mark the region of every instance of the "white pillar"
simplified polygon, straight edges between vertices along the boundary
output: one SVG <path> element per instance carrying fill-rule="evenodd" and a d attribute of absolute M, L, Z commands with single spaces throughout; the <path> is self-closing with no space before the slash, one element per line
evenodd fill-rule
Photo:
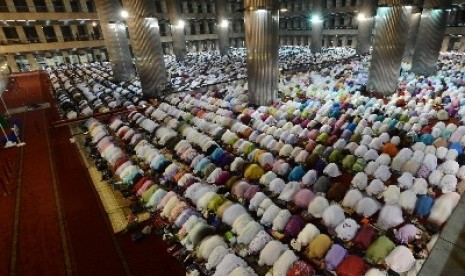
<path fill-rule="evenodd" d="M 26 0 L 26 3 L 30 12 L 36 12 L 36 10 L 35 5 L 33 0 Z"/>
<path fill-rule="evenodd" d="M 50 12 L 54 12 L 55 10 L 53 5 L 52 0 L 45 0 L 45 3 L 47 7 L 47 10 Z"/>
<path fill-rule="evenodd" d="M 460 39 L 459 49 L 458 50 L 459 52 L 464 53 L 465 51 L 465 36 L 462 36 Z"/>
<path fill-rule="evenodd" d="M 6 42 L 7 40 L 6 36 L 3 30 L 3 28 L 0 28 L 0 42 Z"/>
<path fill-rule="evenodd" d="M 73 40 L 77 39 L 76 36 L 77 34 L 78 36 L 78 30 L 77 25 L 70 25 L 71 32 L 71 36 L 72 36 L 71 40 Z"/>
<path fill-rule="evenodd" d="M 69 0 L 65 0 L 63 1 L 62 1 L 64 8 L 65 12 L 72 12 L 72 8 L 71 7 L 70 2 Z"/>
<path fill-rule="evenodd" d="M 26 43 L 28 39 L 27 39 L 26 35 L 22 26 L 16 26 L 15 28 L 19 38 L 21 42 Z"/>
<path fill-rule="evenodd" d="M 8 8 L 9 12 L 16 12 L 16 8 L 14 4 L 13 0 L 5 0 L 5 2 Z"/>
<path fill-rule="evenodd" d="M 35 56 L 33 54 L 29 53 L 30 54 L 26 54 L 26 57 L 28 61 L 30 68 L 31 72 L 32 71 L 38 70 L 38 66 Z"/>
<path fill-rule="evenodd" d="M 447 52 L 449 49 L 450 40 L 450 36 L 449 35 L 445 35 L 442 43 L 441 50 L 443 52 Z"/>
<path fill-rule="evenodd" d="M 84 12 L 88 12 L 87 3 L 87 1 L 85 0 L 79 0 L 80 6 L 81 11 Z"/>
<path fill-rule="evenodd" d="M 279 48 L 279 0 L 274 0 L 270 1 L 264 0 L 259 1 L 253 0 L 246 0 L 244 3 L 245 12 L 244 13 L 244 19 L 246 31 L 245 33 L 247 41 L 247 66 L 249 97 L 249 102 L 258 105 L 264 105 L 272 103 L 277 96 L 278 88 L 278 80 L 279 72 L 278 63 L 279 56 L 278 52 Z M 257 8 L 261 6 L 268 8 L 263 11 Z"/>
<path fill-rule="evenodd" d="M 19 70 L 15 57 L 15 55 L 11 54 L 7 54 L 6 56 L 8 64 L 12 72 L 19 72 Z"/>
<path fill-rule="evenodd" d="M 62 42 L 64 41 L 63 36 L 61 29 L 61 27 L 57 25 L 54 25 L 53 28 L 55 32 L 56 38 L 57 36 L 57 40 L 58 42 Z"/>
<path fill-rule="evenodd" d="M 41 43 L 45 43 L 47 42 L 43 29 L 43 27 L 39 25 L 36 25 L 35 27 L 37 35 L 38 35 L 38 38 Z"/>

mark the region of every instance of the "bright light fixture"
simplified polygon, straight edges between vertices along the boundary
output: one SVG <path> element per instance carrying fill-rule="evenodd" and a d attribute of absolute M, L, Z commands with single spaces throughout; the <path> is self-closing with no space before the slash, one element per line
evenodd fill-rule
<path fill-rule="evenodd" d="M 265 12 L 266 10 L 267 9 L 263 6 L 258 6 L 257 9 L 258 12 Z"/>
<path fill-rule="evenodd" d="M 129 14 L 126 10 L 122 10 L 120 14 L 122 18 L 128 18 Z"/>
<path fill-rule="evenodd" d="M 357 19 L 360 21 L 362 21 L 366 19 L 365 14 L 364 13 L 360 13 L 357 15 Z"/>
<path fill-rule="evenodd" d="M 92 25 L 94 27 L 98 26 L 97 25 L 97 22 L 93 22 Z"/>
<path fill-rule="evenodd" d="M 323 20 L 317 15 L 313 15 L 311 19 L 311 22 L 314 23 L 321 23 Z"/>
<path fill-rule="evenodd" d="M 229 25 L 229 21 L 225 19 L 224 19 L 220 22 L 219 26 L 223 28 L 227 28 Z"/>
<path fill-rule="evenodd" d="M 176 28 L 181 29 L 185 27 L 185 21 L 183 20 L 179 20 L 176 26 Z"/>

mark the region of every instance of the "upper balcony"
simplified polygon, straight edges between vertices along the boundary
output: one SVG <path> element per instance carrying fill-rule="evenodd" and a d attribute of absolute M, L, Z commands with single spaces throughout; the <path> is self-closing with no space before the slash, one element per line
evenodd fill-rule
<path fill-rule="evenodd" d="M 448 26 L 446 29 L 445 34 L 456 35 L 465 35 L 465 27 L 463 26 Z"/>
<path fill-rule="evenodd" d="M 58 49 L 68 49 L 91 48 L 105 47 L 104 40 L 81 40 L 79 41 L 52 42 L 42 43 L 43 42 L 36 43 L 30 42 L 32 43 L 27 43 L 2 45 L 0 47 L 0 54 L 13 54 L 23 52 L 48 51 L 54 51 Z"/>
<path fill-rule="evenodd" d="M 0 12 L 0 20 L 9 21 L 25 21 L 29 20 L 30 21 L 35 20 L 39 21 L 40 20 L 99 20 L 97 13 L 73 12 Z"/>

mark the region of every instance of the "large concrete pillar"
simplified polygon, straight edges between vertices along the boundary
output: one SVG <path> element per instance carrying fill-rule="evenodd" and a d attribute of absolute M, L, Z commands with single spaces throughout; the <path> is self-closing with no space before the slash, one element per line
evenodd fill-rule
<path fill-rule="evenodd" d="M 185 35 L 187 35 L 187 36 L 192 34 L 191 31 L 191 25 L 193 23 L 189 21 L 191 20 L 185 20 L 184 23 L 185 21 L 185 26 L 184 31 L 185 29 Z"/>
<path fill-rule="evenodd" d="M 28 7 L 30 13 L 31 12 L 36 12 L 36 8 L 33 0 L 26 0 L 26 3 Z"/>
<path fill-rule="evenodd" d="M 386 95 L 392 95 L 396 90 L 401 64 L 407 37 L 407 32 L 411 10 L 412 9 L 400 6 L 395 6 L 391 7 L 382 7 L 378 8 L 374 33 L 374 42 L 371 65 L 369 71 L 369 75 L 367 85 L 367 90 L 372 91 Z"/>
<path fill-rule="evenodd" d="M 8 61 L 6 56 L 4 55 L 0 55 L 0 95 L 4 92 L 8 85 L 9 79 L 9 75 L 11 74 L 10 70 L 8 66 Z"/>
<path fill-rule="evenodd" d="M 449 49 L 450 41 L 450 37 L 451 36 L 448 35 L 444 36 L 444 38 L 442 42 L 441 49 L 440 51 L 443 52 L 447 52 Z"/>
<path fill-rule="evenodd" d="M 71 36 L 73 37 L 69 38 L 67 38 L 72 40 L 77 39 L 78 34 L 80 37 L 81 35 L 80 33 L 79 35 L 79 30 L 77 26 L 78 25 L 72 25 L 70 26 L 71 32 Z"/>
<path fill-rule="evenodd" d="M 324 0 L 315 0 L 313 4 L 314 4 L 313 8 L 313 12 L 311 16 L 312 36 L 311 47 L 312 53 L 317 53 L 321 52 L 323 35 L 323 20 L 324 16 L 323 14 L 323 10 L 326 6 L 326 1 Z"/>
<path fill-rule="evenodd" d="M 15 28 L 18 35 L 19 40 L 23 43 L 26 43 L 28 40 L 23 27 L 21 26 L 16 26 Z"/>
<path fill-rule="evenodd" d="M 206 1 L 202 1 L 201 4 L 201 13 L 207 13 L 207 5 Z"/>
<path fill-rule="evenodd" d="M 229 43 L 229 22 L 226 9 L 226 4 L 225 0 L 215 0 L 215 4 L 216 20 L 217 21 L 216 28 L 217 33 L 218 37 L 218 44 L 219 50 L 221 55 L 228 55 L 230 46 Z"/>
<path fill-rule="evenodd" d="M 20 71 L 18 65 L 17 61 L 16 63 L 15 55 L 11 54 L 7 54 L 6 57 L 8 65 L 11 70 L 11 72 L 18 72 Z"/>
<path fill-rule="evenodd" d="M 454 25 L 457 17 L 457 13 L 458 14 L 456 9 L 449 11 L 447 22 L 447 25 Z"/>
<path fill-rule="evenodd" d="M 162 1 L 160 2 L 161 6 L 162 13 L 166 14 L 167 12 L 168 14 L 168 8 L 166 2 L 167 1 Z"/>
<path fill-rule="evenodd" d="M 212 49 L 212 41 L 208 40 L 207 39 L 206 44 L 207 51 L 211 51 Z"/>
<path fill-rule="evenodd" d="M 36 25 L 35 27 L 37 35 L 38 35 L 38 40 L 43 43 L 46 42 L 46 38 L 44 33 L 43 28 L 42 26 Z"/>
<path fill-rule="evenodd" d="M 407 40 L 404 52 L 403 59 L 404 62 L 411 63 L 412 61 L 413 56 L 415 48 L 416 41 L 419 27 L 421 14 L 420 12 L 412 11 L 411 15 L 410 16 L 410 20 L 407 38 Z"/>
<path fill-rule="evenodd" d="M 144 95 L 149 98 L 153 98 L 161 96 L 167 82 L 167 77 L 161 40 L 159 27 L 157 19 L 152 16 L 156 13 L 156 9 L 154 1 L 144 0 L 123 0 L 123 5 L 130 15 L 127 20 L 129 33 L 136 66 L 141 83 L 141 87 Z"/>
<path fill-rule="evenodd" d="M 63 63 L 67 64 L 69 63 L 67 62 L 72 63 L 72 59 L 68 51 L 64 50 L 61 51 L 63 59 Z M 56 59 L 56 56 L 55 57 Z"/>
<path fill-rule="evenodd" d="M 166 2 L 168 10 L 169 18 L 171 26 L 171 31 L 173 48 L 175 56 L 178 61 L 184 61 L 185 57 L 187 53 L 186 45 L 185 30 L 185 23 L 182 17 L 180 4 L 180 0 L 167 0 Z"/>
<path fill-rule="evenodd" d="M 195 33 L 193 34 L 197 35 L 200 34 L 200 22 L 198 21 L 194 21 L 194 27 Z"/>
<path fill-rule="evenodd" d="M 0 43 L 6 43 L 7 39 L 5 34 L 2 27 L 1 29 L 0 27 Z"/>
<path fill-rule="evenodd" d="M 80 62 L 79 55 L 77 51 L 70 50 L 69 55 L 70 63 L 73 64 L 77 63 L 78 65 Z"/>
<path fill-rule="evenodd" d="M 352 42 L 350 46 L 351 48 L 356 49 L 358 45 L 357 37 L 356 36 L 352 36 Z"/>
<path fill-rule="evenodd" d="M 72 12 L 72 7 L 71 9 L 70 1 L 62 1 L 64 8 L 65 12 Z"/>
<path fill-rule="evenodd" d="M 360 9 L 360 11 L 357 17 L 358 23 L 357 46 L 356 51 L 358 55 L 364 55 L 369 53 L 372 43 L 372 33 L 375 20 L 374 17 L 376 13 L 377 4 L 378 0 L 364 0 Z"/>
<path fill-rule="evenodd" d="M 211 31 L 209 27 L 208 20 L 202 20 L 201 24 L 203 24 L 205 32 L 205 34 L 210 34 L 211 32 Z"/>
<path fill-rule="evenodd" d="M 245 10 L 244 15 L 246 44 L 247 48 L 248 89 L 249 91 L 249 102 L 258 105 L 265 105 L 271 103 L 277 95 L 278 83 L 278 75 L 279 71 L 278 66 L 279 34 L 279 0 L 244 0 L 244 6 Z"/>
<path fill-rule="evenodd" d="M 328 36 L 324 36 L 324 41 L 323 46 L 324 48 L 328 48 L 330 44 L 330 40 Z"/>
<path fill-rule="evenodd" d="M 182 10 L 181 8 L 181 13 L 188 13 L 188 5 L 187 1 L 183 1 L 182 3 L 181 1 Z"/>
<path fill-rule="evenodd" d="M 108 53 L 108 57 L 112 65 L 113 73 L 113 79 L 118 82 L 123 81 L 131 81 L 136 75 L 134 66 L 133 66 L 131 53 L 129 47 L 129 42 L 126 31 L 126 27 L 121 16 L 122 7 L 118 0 L 96 0 L 95 3 L 99 15 L 102 32 L 105 41 L 105 45 Z"/>
<path fill-rule="evenodd" d="M 45 0 L 45 2 L 48 12 L 54 12 L 55 10 L 55 6 L 54 8 L 53 1 L 51 0 Z"/>
<path fill-rule="evenodd" d="M 342 47 L 347 47 L 348 45 L 347 46 L 348 39 L 347 35 L 343 35 L 342 38 Z"/>
<path fill-rule="evenodd" d="M 81 10 L 83 12 L 88 12 L 87 1 L 85 0 L 79 0 L 80 11 Z"/>
<path fill-rule="evenodd" d="M 446 5 L 451 3 L 451 0 L 426 0 L 424 6 L 420 21 L 420 25 L 416 42 L 412 63 L 412 72 L 417 74 L 426 76 L 434 74 L 436 70 L 436 66 L 443 40 L 446 27 L 448 14 L 446 10 L 437 8 L 441 5 Z"/>
<path fill-rule="evenodd" d="M 30 69 L 30 71 L 34 71 L 38 70 L 38 64 L 36 59 L 34 55 L 30 53 L 25 55 L 27 56 L 26 57 L 28 61 Z"/>
<path fill-rule="evenodd" d="M 5 4 L 7 5 L 9 13 L 10 12 L 16 12 L 16 8 L 14 4 L 14 1 L 12 0 L 5 0 Z"/>
<path fill-rule="evenodd" d="M 465 36 L 462 36 L 460 39 L 458 52 L 463 53 L 465 52 Z"/>
<path fill-rule="evenodd" d="M 91 50 L 87 50 L 86 52 L 85 50 L 85 53 L 87 57 L 88 63 L 91 63 L 95 61 L 95 59 L 93 55 Z"/>
<path fill-rule="evenodd" d="M 53 28 L 58 42 L 63 42 L 64 40 L 64 38 L 62 32 L 61 27 L 57 25 L 54 25 Z"/>
<path fill-rule="evenodd" d="M 98 62 L 102 61 L 101 53 L 100 49 L 93 49 L 92 53 L 94 61 L 98 61 Z"/>

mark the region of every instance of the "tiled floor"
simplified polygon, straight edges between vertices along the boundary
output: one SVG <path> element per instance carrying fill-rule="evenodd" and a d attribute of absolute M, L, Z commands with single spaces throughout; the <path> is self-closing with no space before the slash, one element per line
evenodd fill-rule
<path fill-rule="evenodd" d="M 429 257 L 423 266 L 420 275 L 428 276 L 437 275 L 465 275 L 465 197 L 462 198 L 446 224 L 440 236 Z"/>

